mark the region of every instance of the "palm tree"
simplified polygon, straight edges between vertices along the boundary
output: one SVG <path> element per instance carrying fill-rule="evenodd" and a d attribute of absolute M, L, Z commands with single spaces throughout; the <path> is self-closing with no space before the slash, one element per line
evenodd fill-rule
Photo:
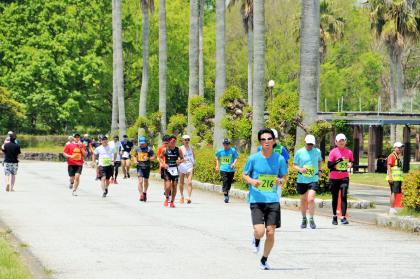
<path fill-rule="evenodd" d="M 304 113 L 302 124 L 306 127 L 313 123 L 317 120 L 317 97 L 319 89 L 319 77 L 320 73 L 319 69 L 320 59 L 320 54 L 319 50 L 320 46 L 320 7 L 319 0 L 302 0 L 301 11 L 300 49 L 300 70 L 299 93 L 299 110 Z M 296 142 L 300 143 L 305 133 L 301 128 L 297 128 Z"/>
<path fill-rule="evenodd" d="M 198 19 L 199 9 L 198 0 L 190 0 L 190 21 L 189 44 L 189 96 L 188 94 L 189 100 L 193 97 L 198 95 L 198 74 L 199 70 L 198 59 L 199 36 L 198 31 Z M 191 108 L 188 108 L 188 126 L 187 130 L 191 136 L 193 128 L 192 121 Z"/>
<path fill-rule="evenodd" d="M 367 4 L 370 11 L 371 26 L 377 36 L 386 46 L 388 50 L 390 61 L 390 100 L 391 110 L 402 110 L 403 81 L 404 82 L 402 66 L 402 55 L 404 50 L 412 39 L 418 38 L 420 33 L 420 23 L 419 13 L 416 12 L 415 1 L 411 0 L 368 0 Z M 395 126 L 391 126 L 391 142 L 394 142 L 396 138 L 395 132 L 396 132 Z"/>
<path fill-rule="evenodd" d="M 321 58 L 321 64 L 325 58 L 327 51 L 327 41 L 332 41 L 333 44 L 342 39 L 344 32 L 344 28 L 345 22 L 343 18 L 336 15 L 336 10 L 333 8 L 331 0 L 321 0 L 320 7 L 320 26 L 321 38 L 320 36 L 321 44 Z"/>
<path fill-rule="evenodd" d="M 253 37 L 254 53 L 254 73 L 253 96 L 253 109 L 252 132 L 253 136 L 257 135 L 258 131 L 264 127 L 264 110 L 265 104 L 264 100 L 265 80 L 265 22 L 264 1 L 253 1 L 254 39 Z M 255 152 L 257 148 L 257 142 L 252 139 L 251 152 Z"/>
<path fill-rule="evenodd" d="M 159 111 L 162 115 L 161 120 L 161 132 L 164 133 L 166 132 L 167 118 L 166 113 L 166 98 L 167 76 L 167 51 L 166 28 L 166 0 L 159 0 Z"/>
<path fill-rule="evenodd" d="M 116 86 L 113 86 L 114 91 L 118 92 L 118 117 L 119 131 L 121 138 L 126 132 L 125 104 L 124 89 L 123 62 L 122 37 L 121 14 L 121 0 L 113 0 L 114 4 L 113 15 L 113 19 L 115 19 L 115 24 L 113 33 L 115 37 L 115 43 L 114 47 L 116 52 L 114 59 L 116 60 L 115 64 Z"/>
<path fill-rule="evenodd" d="M 216 0 L 216 69 L 215 92 L 215 114 L 214 129 L 213 142 L 216 148 L 220 148 L 222 144 L 224 136 L 224 131 L 221 126 L 221 122 L 225 112 L 224 108 L 220 105 L 220 98 L 223 94 L 225 90 L 226 84 L 226 76 L 225 53 L 225 0 Z"/>
<path fill-rule="evenodd" d="M 116 24 L 116 13 L 115 0 L 113 0 L 112 3 L 112 26 L 113 48 L 113 81 L 112 104 L 112 113 L 111 132 L 114 136 L 116 134 L 115 133 L 118 129 L 118 98 L 117 75 L 117 52 L 116 47 L 117 43 L 116 38 L 116 29 L 117 31 Z"/>
<path fill-rule="evenodd" d="M 149 9 L 152 13 L 154 10 L 154 0 L 141 0 L 142 16 L 143 14 L 142 21 L 142 38 L 143 42 L 142 46 L 143 50 L 143 60 L 142 81 L 140 93 L 139 108 L 139 116 L 146 116 L 146 108 L 148 91 L 149 71 L 149 28 L 150 24 L 149 19 Z"/>
<path fill-rule="evenodd" d="M 240 9 L 241 14 L 245 31 L 248 37 L 248 98 L 247 98 L 249 107 L 252 106 L 253 96 L 253 0 L 241 0 L 242 3 Z M 228 0 L 228 6 L 230 7 L 234 5 L 238 0 Z"/>
<path fill-rule="evenodd" d="M 204 47 L 203 35 L 204 21 L 204 9 L 205 1 L 203 0 L 199 0 L 199 96 L 203 96 L 204 98 L 204 53 L 203 55 Z"/>

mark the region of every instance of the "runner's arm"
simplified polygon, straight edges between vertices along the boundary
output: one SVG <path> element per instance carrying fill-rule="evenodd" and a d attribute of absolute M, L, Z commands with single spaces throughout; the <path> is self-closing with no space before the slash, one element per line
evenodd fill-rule
<path fill-rule="evenodd" d="M 179 149 L 179 156 L 177 161 L 176 161 L 178 165 L 184 161 L 183 153 L 181 149 Z"/>

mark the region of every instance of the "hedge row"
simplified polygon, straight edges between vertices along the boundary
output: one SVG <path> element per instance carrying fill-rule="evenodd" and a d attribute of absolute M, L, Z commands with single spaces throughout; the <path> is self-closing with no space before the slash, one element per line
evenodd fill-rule
<path fill-rule="evenodd" d="M 68 140 L 68 136 L 64 135 L 31 135 L 19 134 L 18 133 L 17 138 L 22 148 L 28 148 L 41 147 L 50 146 L 64 146 L 64 145 Z M 4 138 L 3 136 L 0 140 L 2 143 L 4 139 Z"/>
<path fill-rule="evenodd" d="M 404 194 L 402 202 L 404 207 L 407 208 L 412 209 L 416 211 L 420 211 L 420 170 L 416 170 L 418 171 L 413 171 L 408 174 L 408 175 L 404 177 L 403 190 Z"/>

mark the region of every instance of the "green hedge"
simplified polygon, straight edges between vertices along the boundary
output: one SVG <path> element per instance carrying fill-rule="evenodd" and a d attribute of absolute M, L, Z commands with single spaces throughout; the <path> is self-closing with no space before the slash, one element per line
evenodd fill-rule
<path fill-rule="evenodd" d="M 33 135 L 17 134 L 17 138 L 22 148 L 40 147 L 49 146 L 64 146 L 65 144 L 68 140 L 68 135 L 47 135 L 43 136 L 39 135 Z"/>
<path fill-rule="evenodd" d="M 215 155 L 211 147 L 206 147 L 208 148 L 195 149 L 196 163 L 194 170 L 194 179 L 203 182 L 215 184 L 221 184 L 221 180 L 219 172 L 215 170 Z M 289 160 L 289 172 L 285 183 L 282 190 L 282 195 L 285 196 L 293 195 L 297 194 L 296 189 L 297 172 L 292 166 L 293 158 L 289 159 Z M 240 154 L 236 167 L 236 170 L 234 178 L 234 182 L 239 183 L 241 189 L 249 189 L 242 178 L 242 172 L 248 156 L 247 154 Z M 320 193 L 329 192 L 329 170 L 325 163 L 322 168 L 319 181 L 320 185 Z"/>
<path fill-rule="evenodd" d="M 403 206 L 406 208 L 412 209 L 416 211 L 420 211 L 420 170 L 410 172 L 407 176 L 404 177 L 403 190 L 404 194 L 402 202 Z"/>

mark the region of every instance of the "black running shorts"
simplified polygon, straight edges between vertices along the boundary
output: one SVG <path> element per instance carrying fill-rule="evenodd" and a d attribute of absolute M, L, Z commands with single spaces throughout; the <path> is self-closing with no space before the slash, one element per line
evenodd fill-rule
<path fill-rule="evenodd" d="M 165 181 L 178 182 L 179 175 L 178 177 L 178 175 L 176 176 L 171 175 L 169 172 L 169 170 L 168 172 L 165 168 L 164 173 L 164 179 Z"/>
<path fill-rule="evenodd" d="M 76 173 L 81 174 L 82 172 L 83 166 L 75 165 L 68 165 L 68 175 L 71 177 L 75 176 Z"/>
<path fill-rule="evenodd" d="M 308 190 L 312 190 L 316 191 L 316 192 L 320 190 L 320 189 L 317 182 L 314 182 L 310 183 L 297 183 L 296 189 L 297 187 L 297 192 L 301 195 L 305 194 Z"/>
<path fill-rule="evenodd" d="M 107 180 L 111 178 L 113 174 L 113 166 L 99 166 L 99 176 L 100 178 L 105 177 L 106 177 Z"/>
<path fill-rule="evenodd" d="M 270 225 L 275 225 L 278 229 L 281 225 L 281 211 L 280 204 L 278 203 L 251 203 L 250 205 L 252 221 L 253 225 L 264 224 L 265 224 L 266 227 Z"/>
<path fill-rule="evenodd" d="M 142 177 L 146 179 L 149 179 L 150 173 L 150 168 L 142 168 L 138 166 L 137 167 L 137 171 L 138 177 Z"/>
<path fill-rule="evenodd" d="M 389 183 L 391 192 L 394 193 L 401 193 L 401 191 L 402 181 L 393 181 L 393 184 Z"/>

